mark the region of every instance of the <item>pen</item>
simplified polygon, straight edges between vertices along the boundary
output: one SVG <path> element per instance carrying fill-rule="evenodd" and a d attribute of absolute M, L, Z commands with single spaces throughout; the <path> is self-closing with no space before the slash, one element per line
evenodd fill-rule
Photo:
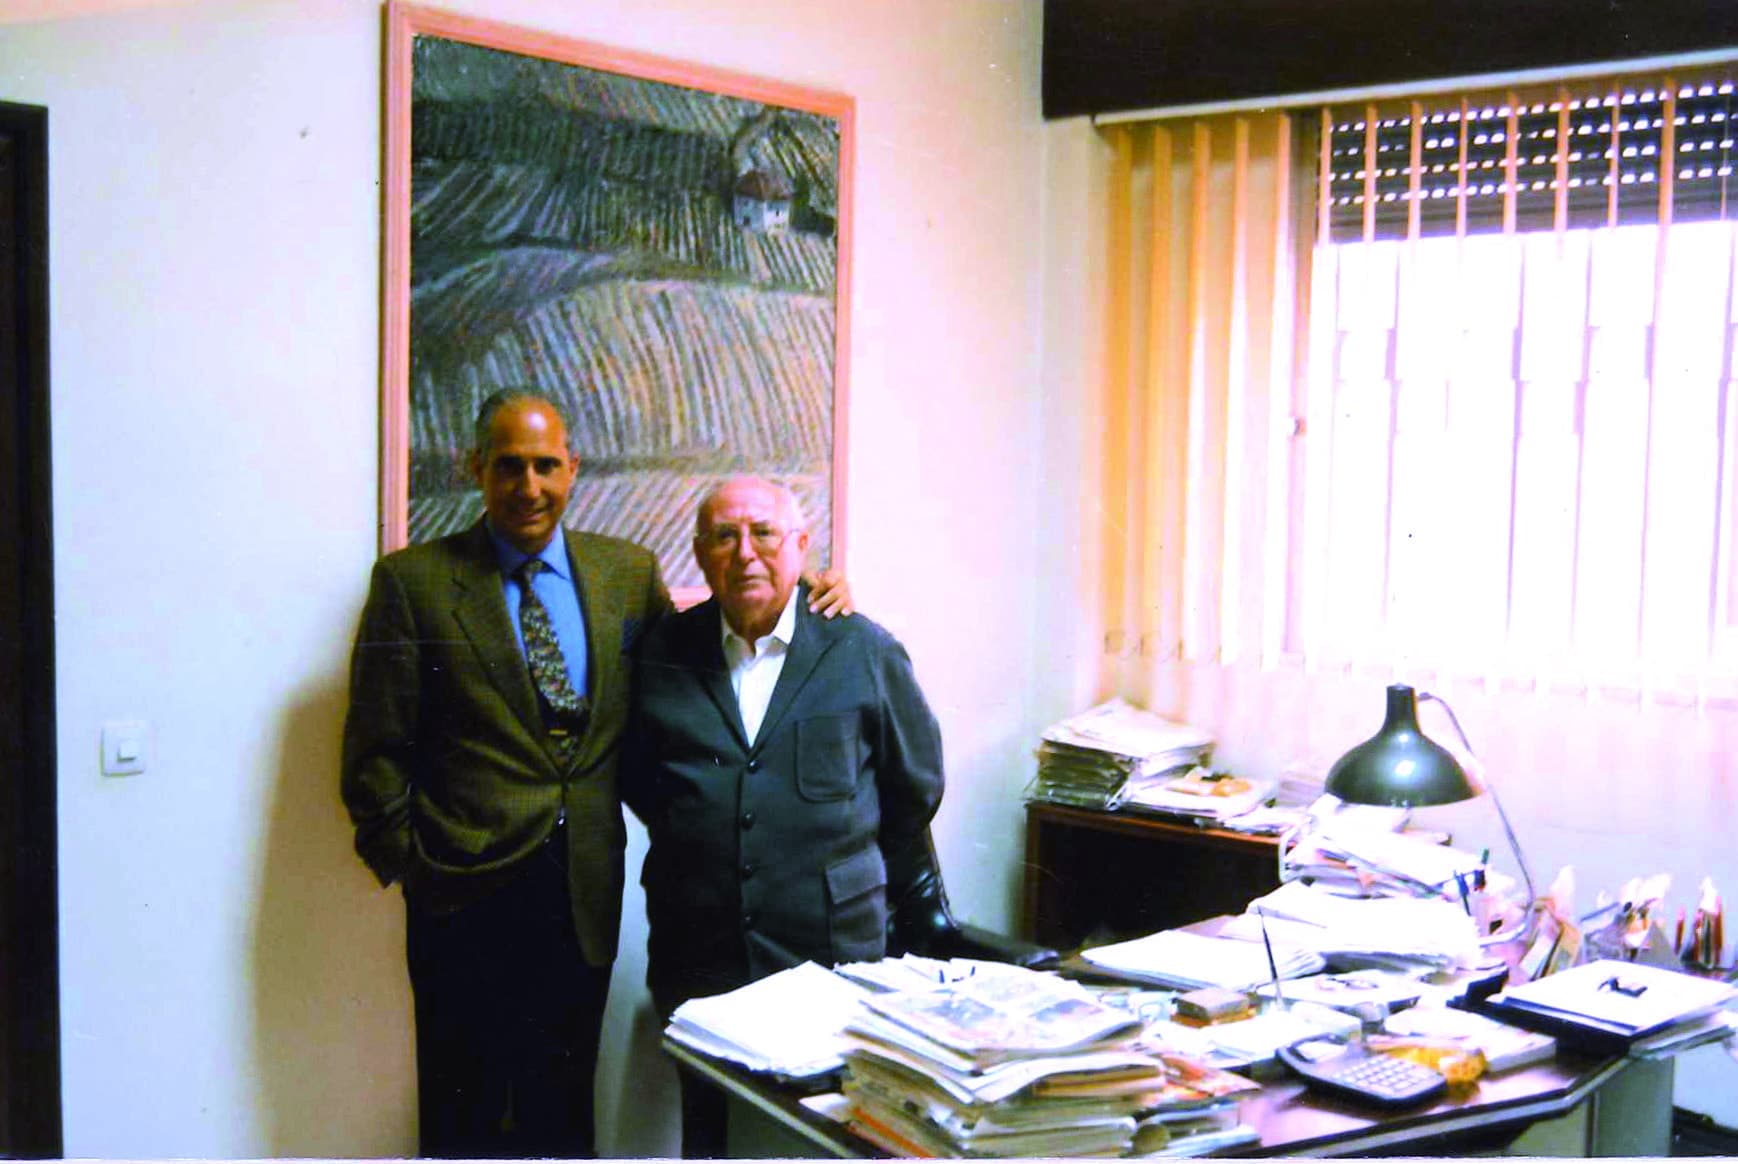
<path fill-rule="evenodd" d="M 1263 941 L 1270 970 L 1275 1001 L 1277 1006 L 1281 1009 L 1285 1009 L 1285 1002 L 1280 985 L 1280 978 L 1265 920 L 1265 914 L 1260 906 L 1255 906 L 1262 933 Z"/>
<path fill-rule="evenodd" d="M 1463 874 L 1457 871 L 1454 875 L 1455 880 L 1464 911 L 1470 916 L 1472 912 L 1468 895 L 1466 880 Z"/>

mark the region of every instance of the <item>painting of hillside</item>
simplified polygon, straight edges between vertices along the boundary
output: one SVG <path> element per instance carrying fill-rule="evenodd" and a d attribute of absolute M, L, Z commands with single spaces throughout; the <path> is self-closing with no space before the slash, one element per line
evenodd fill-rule
<path fill-rule="evenodd" d="M 703 586 L 688 546 L 698 497 L 724 477 L 750 471 L 790 485 L 808 513 L 815 566 L 833 561 L 835 438 L 838 391 L 841 152 L 849 118 L 797 108 L 424 34 L 413 40 L 410 115 L 408 538 L 422 541 L 465 527 L 481 514 L 481 499 L 464 468 L 479 402 L 498 389 L 527 386 L 562 402 L 582 465 L 565 520 L 569 526 L 628 538 L 654 550 L 673 588 Z"/>

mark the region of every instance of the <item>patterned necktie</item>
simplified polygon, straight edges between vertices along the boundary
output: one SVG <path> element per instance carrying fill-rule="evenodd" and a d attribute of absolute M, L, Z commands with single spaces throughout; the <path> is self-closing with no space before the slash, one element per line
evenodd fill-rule
<path fill-rule="evenodd" d="M 588 709 L 587 700 L 574 690 L 563 654 L 546 607 L 536 593 L 533 583 L 536 574 L 547 566 L 540 559 L 530 558 L 513 575 L 521 589 L 520 622 L 529 668 L 535 684 L 549 712 L 549 727 L 559 752 L 570 763 L 575 758 Z"/>

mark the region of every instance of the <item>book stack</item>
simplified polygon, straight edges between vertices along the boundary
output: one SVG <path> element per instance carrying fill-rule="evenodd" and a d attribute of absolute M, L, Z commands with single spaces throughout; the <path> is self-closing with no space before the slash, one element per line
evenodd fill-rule
<path fill-rule="evenodd" d="M 1177 723 L 1114 698 L 1044 730 L 1037 752 L 1038 772 L 1028 794 L 1030 799 L 1083 807 L 1110 808 L 1120 806 L 1134 788 L 1151 786 L 1182 775 L 1207 760 L 1213 746 L 1212 736 L 1198 729 Z"/>
<path fill-rule="evenodd" d="M 1171 1146 L 1210 1132 L 1219 1143 L 1238 1129 L 1235 1096 L 1253 1083 L 1141 1044 L 1142 1023 L 1132 1013 L 1105 1005 L 1080 985 L 1013 967 L 998 967 L 933 989 L 872 996 L 846 1029 L 844 1092 L 850 1102 L 848 1123 L 859 1135 L 899 1157 L 1111 1156 L 1127 1154 L 1141 1135 L 1144 1149 L 1181 1154 Z"/>

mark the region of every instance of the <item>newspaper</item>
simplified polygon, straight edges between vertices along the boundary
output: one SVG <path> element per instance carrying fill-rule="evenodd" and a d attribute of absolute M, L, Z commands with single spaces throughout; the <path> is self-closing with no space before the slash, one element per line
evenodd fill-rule
<path fill-rule="evenodd" d="M 1138 1026 L 1138 1019 L 1128 1011 L 1104 1005 L 1077 983 L 1018 967 L 986 965 L 985 971 L 929 991 L 913 991 L 868 997 L 865 1005 L 890 1021 L 979 1062 L 992 1062 L 1019 1055 L 1063 1052 L 1085 1047 Z"/>

